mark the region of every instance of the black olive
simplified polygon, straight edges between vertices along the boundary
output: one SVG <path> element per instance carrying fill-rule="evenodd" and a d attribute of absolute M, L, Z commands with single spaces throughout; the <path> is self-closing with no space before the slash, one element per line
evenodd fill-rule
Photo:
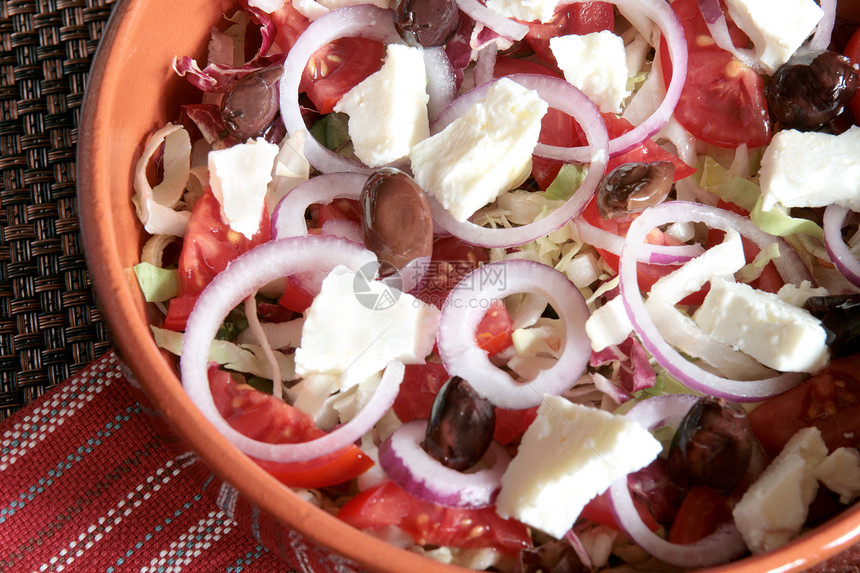
<path fill-rule="evenodd" d="M 459 26 L 460 19 L 459 8 L 454 0 L 397 0 L 394 6 L 394 18 L 395 28 L 407 44 L 414 46 L 432 47 L 444 45 L 454 34 Z"/>
<path fill-rule="evenodd" d="M 232 132 L 243 141 L 264 134 L 271 125 L 279 110 L 278 81 L 282 74 L 282 66 L 274 66 L 257 71 L 244 76 L 235 82 L 226 93 L 222 101 L 221 112 L 223 119 Z"/>
<path fill-rule="evenodd" d="M 684 418 L 675 434 L 668 457 L 670 479 L 680 487 L 707 486 L 724 493 L 732 491 L 746 474 L 755 444 L 755 438 L 745 412 L 721 399 L 706 397 L 697 401 Z"/>
<path fill-rule="evenodd" d="M 380 273 L 384 276 L 402 268 L 416 257 L 431 257 L 433 242 L 433 223 L 428 201 L 424 192 L 410 176 L 396 168 L 383 168 L 370 175 L 361 193 L 361 203 L 363 210 L 364 244 L 377 255 L 381 264 Z"/>
<path fill-rule="evenodd" d="M 631 162 L 620 165 L 608 173 L 603 179 L 597 192 L 597 206 L 599 214 L 606 219 L 618 218 L 642 211 L 665 200 L 671 190 L 674 173 L 674 166 L 671 162 L 661 161 L 657 162 Z"/>
<path fill-rule="evenodd" d="M 860 78 L 850 59 L 835 52 L 806 50 L 799 52 L 777 70 L 766 89 L 766 96 L 771 117 L 783 127 L 803 131 L 814 131 L 825 127 L 838 116 L 848 102 L 857 92 L 860 85 Z"/>
<path fill-rule="evenodd" d="M 852 295 L 817 296 L 808 298 L 804 306 L 813 316 L 820 320 L 828 335 L 828 343 L 833 358 L 845 356 L 856 353 L 860 345 L 860 294 L 850 294 Z"/>
<path fill-rule="evenodd" d="M 433 405 L 430 418 L 422 446 L 426 452 L 447 467 L 460 471 L 470 468 L 482 458 L 492 442 L 495 425 L 495 409 L 489 401 L 479 395 L 466 381 L 459 377 L 452 377 L 439 391 Z"/>

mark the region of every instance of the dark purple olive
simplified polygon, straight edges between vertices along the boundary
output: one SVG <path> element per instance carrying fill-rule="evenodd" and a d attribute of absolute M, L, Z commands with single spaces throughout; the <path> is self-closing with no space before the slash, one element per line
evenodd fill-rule
<path fill-rule="evenodd" d="M 597 205 L 599 214 L 606 219 L 613 219 L 640 212 L 665 200 L 671 190 L 674 176 L 674 165 L 670 162 L 661 161 L 657 162 L 631 162 L 620 165 L 608 173 L 603 179 L 597 191 Z"/>
<path fill-rule="evenodd" d="M 724 493 L 732 491 L 746 474 L 755 444 L 755 438 L 745 411 L 729 404 L 725 400 L 706 396 L 697 401 L 684 418 L 675 434 L 668 456 L 668 467 L 670 478 L 680 487 L 707 486 Z"/>
<path fill-rule="evenodd" d="M 837 117 L 851 98 L 857 93 L 860 81 L 850 59 L 835 52 L 806 50 L 799 52 L 775 72 L 770 83 L 766 89 L 766 96 L 771 117 L 785 129 L 789 128 L 804 131 L 814 131 L 826 126 Z"/>
<path fill-rule="evenodd" d="M 828 335 L 828 343 L 833 358 L 855 354 L 860 346 L 860 294 L 850 294 L 852 295 L 817 296 L 808 298 L 804 306 L 813 316 L 820 320 Z"/>
<path fill-rule="evenodd" d="M 466 381 L 459 377 L 453 377 L 443 385 L 435 399 L 422 446 L 426 452 L 447 467 L 460 471 L 470 468 L 482 458 L 492 442 L 495 425 L 495 408 L 489 401 L 479 395 Z"/>
<path fill-rule="evenodd" d="M 433 236 L 433 223 L 428 202 L 425 193 L 409 175 L 394 168 L 382 168 L 370 176 L 364 186 L 361 196 L 363 215 L 364 244 L 377 255 L 381 263 L 380 274 L 387 275 L 402 268 L 416 257 L 428 257 L 432 254 Z"/>
<path fill-rule="evenodd" d="M 397 0 L 394 7 L 394 18 L 395 28 L 406 43 L 413 46 L 433 47 L 445 45 L 459 27 L 460 17 L 458 6 L 454 0 Z"/>
<path fill-rule="evenodd" d="M 274 66 L 248 74 L 235 82 L 226 93 L 222 101 L 221 108 L 222 117 L 229 128 L 237 137 L 243 140 L 260 136 L 270 127 L 279 110 L 278 81 L 282 74 L 282 66 Z"/>

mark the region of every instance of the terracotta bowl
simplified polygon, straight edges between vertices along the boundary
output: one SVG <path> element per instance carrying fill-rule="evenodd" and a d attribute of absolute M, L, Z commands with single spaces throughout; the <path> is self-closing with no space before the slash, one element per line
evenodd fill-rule
<path fill-rule="evenodd" d="M 231 6 L 231 0 L 126 0 L 118 3 L 94 63 L 83 112 L 79 144 L 78 183 L 82 233 L 97 297 L 114 337 L 115 348 L 124 359 L 158 411 L 181 439 L 213 469 L 258 508 L 286 527 L 302 533 L 312 541 L 367 568 L 382 571 L 452 571 L 456 570 L 368 536 L 305 502 L 259 468 L 221 436 L 186 397 L 171 361 L 156 347 L 148 327 L 148 309 L 129 271 L 137 261 L 145 237 L 130 202 L 134 166 L 147 133 L 177 115 L 179 101 L 194 101 L 184 79 L 177 78 L 168 65 L 175 55 L 204 55 L 210 29 Z M 740 561 L 718 570 L 737 573 L 770 570 L 790 571 L 802 569 L 834 555 L 860 539 L 860 507 L 854 508 L 776 552 Z"/>

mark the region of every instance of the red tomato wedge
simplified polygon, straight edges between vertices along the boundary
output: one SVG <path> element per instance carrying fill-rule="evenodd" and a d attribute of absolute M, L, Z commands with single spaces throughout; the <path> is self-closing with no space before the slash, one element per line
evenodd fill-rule
<path fill-rule="evenodd" d="M 476 332 L 476 339 L 479 347 L 492 356 L 511 346 L 512 342 L 513 323 L 503 301 L 499 300 L 492 304 L 478 326 Z"/>
<path fill-rule="evenodd" d="M 695 486 L 689 490 L 680 507 L 668 535 L 668 542 L 679 544 L 687 544 L 696 542 L 716 531 L 719 526 L 732 519 L 731 508 L 727 499 L 717 491 L 711 488 L 703 486 Z"/>
<path fill-rule="evenodd" d="M 250 249 L 271 239 L 268 212 L 264 207 L 261 214 L 260 230 L 250 239 L 230 229 L 221 217 L 221 205 L 210 190 L 207 190 L 195 203 L 184 237 L 178 263 L 179 295 L 170 301 L 168 312 L 164 322 L 164 328 L 179 331 L 184 330 L 187 319 L 198 297 L 213 278 L 226 267 L 229 262 Z"/>
<path fill-rule="evenodd" d="M 814 426 L 819 429 L 830 451 L 839 447 L 855 447 L 860 444 L 860 353 L 834 360 L 823 370 L 794 388 L 763 403 L 750 412 L 749 418 L 753 431 L 768 454 L 775 456 L 795 433 L 802 428 Z"/>
<path fill-rule="evenodd" d="M 742 144 L 755 148 L 767 144 L 771 136 L 771 129 L 764 92 L 764 81 L 755 71 L 739 62 L 728 52 L 715 45 L 699 9 L 697 0 L 675 0 L 671 5 L 683 25 L 688 47 L 688 64 L 686 81 L 679 101 L 674 111 L 675 117 L 693 136 L 705 142 L 720 147 L 735 148 Z M 661 59 L 665 84 L 669 84 L 672 72 L 666 44 L 661 40 Z M 730 21 L 729 30 L 736 45 L 746 45 L 747 37 Z"/>
<path fill-rule="evenodd" d="M 300 84 L 300 92 L 305 93 L 320 113 L 325 114 L 331 113 L 342 95 L 380 68 L 386 51 L 384 44 L 367 39 L 347 37 L 336 40 L 315 53 L 308 62 Z M 310 24 L 309 20 L 296 10 L 290 2 L 286 2 L 283 7 L 270 15 L 277 28 L 276 44 L 285 51 L 289 51 L 299 36 Z"/>
<path fill-rule="evenodd" d="M 478 509 L 460 509 L 438 505 L 415 498 L 391 482 L 385 482 L 379 485 L 361 492 L 345 504 L 337 514 L 339 518 L 359 529 L 375 529 L 395 525 L 409 534 L 417 544 L 424 545 L 466 548 L 494 548 L 508 556 L 516 556 L 519 551 L 531 546 L 531 539 L 527 528 L 521 522 L 500 518 L 493 507 Z"/>
<path fill-rule="evenodd" d="M 236 383 L 230 374 L 213 365 L 208 372 L 210 386 L 217 409 L 233 429 L 253 439 L 272 444 L 300 443 L 325 435 L 324 431 L 316 427 L 310 416 L 277 398 L 257 390 L 249 385 Z M 351 445 L 340 450 L 310 461 L 282 463 L 250 458 L 284 484 L 293 487 L 313 488 L 330 486 L 346 482 L 366 471 L 374 462 L 357 446 Z"/>
<path fill-rule="evenodd" d="M 442 364 L 431 362 L 423 364 L 411 364 L 405 366 L 404 378 L 401 383 L 399 392 L 393 404 L 393 409 L 399 420 L 405 423 L 417 419 L 429 419 L 433 403 L 440 389 L 450 377 Z"/>

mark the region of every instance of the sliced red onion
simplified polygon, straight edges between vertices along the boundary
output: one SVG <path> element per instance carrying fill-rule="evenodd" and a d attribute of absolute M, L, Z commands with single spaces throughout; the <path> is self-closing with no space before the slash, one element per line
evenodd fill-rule
<path fill-rule="evenodd" d="M 612 484 L 609 489 L 609 498 L 613 514 L 617 522 L 634 541 L 652 555 L 667 563 L 688 568 L 704 567 L 725 563 L 745 553 L 747 548 L 742 536 L 732 522 L 724 524 L 714 533 L 696 542 L 688 544 L 674 544 L 655 534 L 642 520 L 634 505 L 625 476 Z M 698 400 L 696 396 L 681 394 L 668 394 L 641 401 L 625 415 L 650 430 L 667 425 L 677 425 L 690 408 Z"/>
<path fill-rule="evenodd" d="M 571 529 L 565 534 L 565 538 L 569 543 L 587 570 L 593 570 L 593 562 L 587 550 L 578 535 Z"/>
<path fill-rule="evenodd" d="M 833 29 L 835 24 L 837 0 L 819 0 L 819 4 L 824 13 L 816 28 L 814 35 L 809 42 L 808 47 L 813 50 L 823 50 L 827 49 L 830 43 Z"/>
<path fill-rule="evenodd" d="M 757 72 L 761 71 L 758 58 L 755 54 L 753 50 L 740 48 L 736 47 L 731 37 L 729 32 L 725 14 L 722 9 L 719 0 L 698 0 L 699 9 L 708 27 L 710 33 L 717 46 L 730 53 L 743 64 L 753 69 Z"/>
<path fill-rule="evenodd" d="M 358 200 L 367 179 L 366 175 L 358 173 L 331 173 L 314 177 L 300 184 L 283 197 L 274 209 L 271 219 L 271 229 L 272 237 L 276 239 L 306 235 L 308 231 L 305 216 L 305 211 L 310 205 L 319 204 L 327 204 L 336 199 L 347 199 Z"/>
<path fill-rule="evenodd" d="M 590 144 L 588 160 L 591 164 L 585 179 L 570 199 L 541 219 L 532 223 L 512 228 L 485 228 L 468 221 L 457 221 L 433 196 L 429 197 L 434 223 L 451 234 L 473 244 L 486 247 L 513 247 L 533 241 L 556 230 L 578 215 L 589 201 L 601 180 L 608 160 L 606 152 L 608 137 L 604 123 L 596 107 L 583 93 L 567 82 L 556 77 L 533 74 L 515 74 L 507 77 L 527 88 L 536 90 L 542 99 L 551 106 L 571 115 L 582 127 Z M 437 130 L 441 130 L 475 102 L 482 100 L 494 82 L 488 82 L 459 98 L 441 114 L 434 125 Z M 561 147 L 543 146 L 548 149 L 559 150 L 561 154 L 569 150 Z"/>
<path fill-rule="evenodd" d="M 279 85 L 281 116 L 290 136 L 297 132 L 307 130 L 299 104 L 299 87 L 302 75 L 311 56 L 320 48 L 337 39 L 345 37 L 362 37 L 387 44 L 403 43 L 395 28 L 390 10 L 383 9 L 372 5 L 360 5 L 340 8 L 314 20 L 299 37 L 284 62 L 284 72 Z M 343 157 L 319 144 L 312 136 L 308 135 L 305 142 L 305 155 L 309 163 L 322 173 L 344 171 L 370 174 L 371 170 L 360 162 Z"/>
<path fill-rule="evenodd" d="M 639 262 L 662 265 L 671 265 L 686 262 L 704 253 L 704 248 L 698 244 L 691 245 L 672 246 L 658 245 L 644 245 L 640 252 Z M 580 217 L 575 222 L 579 237 L 582 241 L 594 247 L 620 256 L 621 251 L 624 244 L 624 238 L 620 236 L 590 224 L 584 218 Z"/>
<path fill-rule="evenodd" d="M 429 99 L 428 104 L 428 116 L 431 122 L 455 99 L 457 88 L 455 74 L 447 54 L 442 47 L 423 49 L 423 56 L 427 77 L 427 87 Z"/>
<path fill-rule="evenodd" d="M 496 44 L 490 44 L 479 51 L 477 58 L 476 65 L 474 69 L 474 79 L 475 85 L 481 85 L 492 80 L 494 76 L 494 69 L 498 50 Z"/>
<path fill-rule="evenodd" d="M 439 321 L 437 344 L 440 355 L 448 373 L 453 376 L 460 376 L 469 382 L 477 392 L 497 406 L 510 409 L 525 409 L 540 404 L 543 394 L 557 395 L 572 387 L 586 367 L 591 354 L 590 342 L 584 328 L 589 312 L 580 291 L 560 272 L 543 264 L 525 260 L 507 260 L 487 264 L 469 273 L 449 294 L 445 301 Z M 517 382 L 506 372 L 493 365 L 486 352 L 479 347 L 476 340 L 476 329 L 492 303 L 508 295 L 523 292 L 535 293 L 542 296 L 551 304 L 558 314 L 564 329 L 562 352 L 556 363 L 529 382 Z"/>
<path fill-rule="evenodd" d="M 830 205 L 825 210 L 823 217 L 823 224 L 825 244 L 828 254 L 834 264 L 843 276 L 854 285 L 860 287 L 860 260 L 856 259 L 842 237 L 842 228 L 849 213 L 846 208 L 836 205 Z"/>
<path fill-rule="evenodd" d="M 500 443 L 493 441 L 483 459 L 490 467 L 472 472 L 461 472 L 447 467 L 428 454 L 421 446 L 427 427 L 427 420 L 415 420 L 399 427 L 379 448 L 379 461 L 389 478 L 400 487 L 412 495 L 429 502 L 452 507 L 476 509 L 491 506 L 501 486 L 501 477 L 512 459 Z"/>
<path fill-rule="evenodd" d="M 650 116 L 632 130 L 610 141 L 609 152 L 612 157 L 625 153 L 655 135 L 670 119 L 679 99 L 686 79 L 688 55 L 687 46 L 683 28 L 670 3 L 660 0 L 609 0 L 621 9 L 640 14 L 654 22 L 666 40 L 672 65 L 673 72 L 663 100 Z M 587 157 L 587 148 L 583 148 L 575 154 L 574 161 L 585 162 Z M 556 8 L 566 5 L 587 0 L 561 0 Z"/>
<path fill-rule="evenodd" d="M 673 376 L 691 389 L 738 402 L 758 401 L 787 390 L 799 383 L 806 376 L 801 373 L 785 373 L 775 377 L 750 381 L 724 378 L 707 371 L 689 361 L 664 340 L 646 309 L 638 283 L 636 264 L 638 253 L 648 232 L 660 225 L 672 222 L 702 222 L 713 228 L 725 231 L 733 228 L 762 248 L 779 241 L 781 256 L 773 261 L 785 281 L 800 284 L 800 280 L 810 280 L 810 275 L 797 254 L 778 238 L 765 233 L 753 225 L 747 218 L 725 210 L 701 204 L 676 201 L 670 201 L 649 208 L 631 223 L 621 257 L 619 271 L 621 292 L 626 310 L 636 333 L 645 347 L 661 365 Z"/>
<path fill-rule="evenodd" d="M 529 30 L 528 26 L 515 20 L 509 18 L 487 7 L 477 0 L 456 0 L 459 7 L 463 12 L 474 20 L 490 28 L 500 35 L 513 40 L 520 40 L 527 34 Z"/>
<path fill-rule="evenodd" d="M 192 400 L 215 428 L 243 452 L 259 459 L 278 462 L 307 461 L 338 450 L 354 442 L 375 425 L 394 402 L 405 367 L 399 362 L 389 363 L 376 390 L 364 408 L 351 420 L 325 436 L 307 442 L 291 444 L 271 444 L 252 439 L 233 429 L 218 412 L 210 390 L 207 372 L 210 345 L 227 314 L 253 292 L 273 280 L 298 273 L 329 270 L 340 264 L 354 270 L 377 260 L 373 253 L 350 241 L 333 237 L 308 235 L 264 243 L 232 261 L 224 271 L 217 275 L 202 293 L 189 317 L 183 341 L 180 368 L 183 385 Z"/>

